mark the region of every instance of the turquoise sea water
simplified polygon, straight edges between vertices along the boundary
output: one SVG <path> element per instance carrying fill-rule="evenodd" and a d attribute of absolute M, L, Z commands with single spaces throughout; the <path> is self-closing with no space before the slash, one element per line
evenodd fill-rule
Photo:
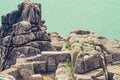
<path fill-rule="evenodd" d="M 87 30 L 95 32 L 101 35 L 103 35 L 111 39 L 120 39 L 120 0 L 32 0 L 30 1 L 36 2 L 40 2 L 42 5 L 42 18 L 46 20 L 46 24 L 48 27 L 48 32 L 52 32 L 55 31 L 61 34 L 62 36 L 67 37 L 70 31 L 78 29 Z M 13 11 L 11 10 L 17 9 L 17 4 L 25 0 L 0 0 L 0 16 L 7 13 Z"/>

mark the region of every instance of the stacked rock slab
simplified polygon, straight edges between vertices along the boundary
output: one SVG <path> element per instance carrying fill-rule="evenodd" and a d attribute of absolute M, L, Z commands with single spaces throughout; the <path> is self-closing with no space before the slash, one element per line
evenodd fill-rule
<path fill-rule="evenodd" d="M 18 5 L 18 10 L 12 12 L 2 16 L 2 26 L 0 30 L 0 40 L 1 38 L 0 47 L 0 70 L 3 70 L 10 67 L 11 65 L 15 64 L 16 60 L 17 57 L 19 56 L 23 57 L 27 57 L 38 54 L 42 51 L 49 51 L 54 50 L 51 45 L 50 42 L 51 40 L 49 36 L 46 31 L 46 26 L 44 25 L 45 21 L 43 20 L 41 20 L 41 4 L 29 2 L 29 0 Z"/>
<path fill-rule="evenodd" d="M 106 50 L 104 49 L 108 49 L 108 47 L 104 48 L 99 45 L 101 45 L 104 43 L 102 42 L 107 42 L 111 41 L 106 38 L 96 34 L 92 32 L 80 30 L 76 30 L 76 31 L 71 32 L 69 37 L 68 40 L 68 41 L 71 45 L 71 50 L 73 54 L 73 62 L 74 62 L 73 64 L 75 68 L 73 69 L 75 69 L 75 73 L 79 74 L 83 74 L 90 71 L 101 67 L 101 64 L 103 68 L 104 67 L 106 66 L 103 64 L 108 64 L 113 62 L 114 60 L 113 61 L 113 56 L 111 52 L 111 54 Z M 104 45 L 104 46 L 107 45 L 109 45 L 106 43 Z M 114 49 L 118 50 L 120 49 L 116 48 Z M 110 42 L 109 44 L 110 45 Z"/>
<path fill-rule="evenodd" d="M 49 33 L 49 34 L 51 38 L 51 44 L 57 51 L 61 51 L 61 50 L 66 43 L 66 40 L 62 37 L 56 32 L 53 32 Z"/>
<path fill-rule="evenodd" d="M 112 69 L 114 69 L 112 68 L 110 71 L 107 67 L 109 65 L 110 67 L 112 67 L 112 65 L 114 62 L 120 62 L 120 41 L 119 40 L 108 40 L 107 38 L 101 36 L 94 33 L 92 32 L 89 32 L 89 31 L 77 30 L 70 33 L 69 38 L 68 38 L 68 41 L 70 45 L 70 49 L 72 53 L 71 55 L 72 55 L 72 61 L 73 61 L 74 70 L 75 74 L 78 74 L 77 76 L 75 76 L 76 77 L 76 80 L 94 80 L 92 78 L 94 78 L 95 80 L 97 80 L 98 78 L 100 78 L 100 80 L 109 80 L 110 79 L 110 80 L 114 80 L 112 79 L 113 77 L 110 74 L 112 73 L 112 74 L 115 74 L 116 75 L 115 78 L 116 78 L 116 76 L 119 77 L 118 75 L 115 74 L 115 72 L 111 72 Z M 101 69 L 102 68 L 102 70 L 100 70 L 100 72 L 99 73 L 97 73 L 97 75 L 93 73 L 96 72 L 95 70 L 97 70 L 97 72 L 99 71 L 97 69 Z M 119 65 L 117 64 L 114 65 L 118 67 Z M 65 48 L 62 49 L 65 50 Z M 118 72 L 119 75 L 119 72 L 117 71 L 116 72 Z M 117 70 L 119 70 L 116 68 Z M 107 79 L 107 78 L 109 78 Z M 90 75 L 89 74 L 90 74 Z M 89 76 L 88 76 L 89 75 Z M 95 76 L 94 75 L 95 75 Z M 111 78 L 112 77 L 112 78 Z M 115 80 L 116 80 L 116 79 Z"/>

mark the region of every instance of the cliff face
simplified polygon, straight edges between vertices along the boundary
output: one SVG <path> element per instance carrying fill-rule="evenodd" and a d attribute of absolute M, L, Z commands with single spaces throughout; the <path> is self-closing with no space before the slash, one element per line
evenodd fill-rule
<path fill-rule="evenodd" d="M 18 5 L 18 10 L 15 10 L 10 13 L 7 14 L 2 16 L 2 26 L 1 30 L 2 28 L 1 35 L 3 37 L 5 37 L 8 33 L 9 35 L 12 30 L 12 25 L 18 22 L 23 21 L 27 21 L 31 23 L 33 27 L 34 26 L 36 26 L 34 25 L 38 26 L 39 29 L 42 23 L 41 22 L 41 4 L 29 2 L 24 2 Z M 3 31 L 8 31 L 6 32 Z"/>
<path fill-rule="evenodd" d="M 43 20 L 41 20 L 41 4 L 29 2 L 29 0 L 18 5 L 18 10 L 12 11 L 12 12 L 2 16 L 2 27 L 0 29 L 0 41 L 1 39 L 0 46 L 0 70 L 3 70 L 10 67 L 11 65 L 15 64 L 16 60 L 17 57 L 23 55 L 21 56 L 26 56 L 26 57 L 38 54 L 42 51 L 47 51 L 54 50 L 51 46 L 50 42 L 51 40 L 49 36 L 46 31 L 47 27 L 44 25 L 45 21 Z"/>

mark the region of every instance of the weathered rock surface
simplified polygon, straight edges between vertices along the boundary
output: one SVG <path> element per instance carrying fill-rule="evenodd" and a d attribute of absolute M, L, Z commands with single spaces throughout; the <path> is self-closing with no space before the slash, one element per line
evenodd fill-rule
<path fill-rule="evenodd" d="M 93 70 L 100 67 L 102 65 L 100 63 L 101 59 L 100 61 L 100 56 L 96 54 L 97 55 L 89 55 L 91 56 L 87 55 L 83 57 L 79 56 L 81 55 L 77 56 L 77 57 L 75 65 L 75 72 L 79 74 L 81 73 L 85 73 L 89 71 Z"/>
<path fill-rule="evenodd" d="M 72 76 L 70 71 L 67 65 L 65 64 L 67 63 L 60 63 L 57 68 L 56 73 L 56 80 L 72 80 Z"/>
<path fill-rule="evenodd" d="M 4 73 L 5 74 L 11 75 L 12 76 L 16 79 L 19 78 L 23 78 L 25 80 L 30 80 L 28 79 L 33 80 L 42 79 L 42 77 L 40 76 L 35 75 L 38 74 L 45 74 L 53 72 L 55 72 L 59 63 L 63 63 L 63 62 L 65 63 L 66 61 L 71 59 L 70 54 L 67 52 L 61 52 L 53 51 L 55 52 L 51 51 L 53 52 L 47 51 L 49 52 L 44 51 L 46 52 L 42 52 L 42 54 L 37 54 L 37 55 L 25 58 L 17 58 L 16 63 L 16 64 L 12 66 L 8 69 L 4 70 L 5 71 L 0 72 L 0 75 Z"/>
<path fill-rule="evenodd" d="M 70 56 L 69 52 L 64 52 L 54 51 L 50 51 L 48 52 L 44 51 L 40 54 L 32 57 L 26 58 L 27 61 L 45 61 L 46 63 L 46 67 L 47 71 L 45 71 L 49 73 L 50 72 L 55 72 L 59 63 L 62 62 L 66 62 L 67 60 L 71 60 L 71 56 Z M 39 69 L 40 69 L 40 68 L 39 67 Z"/>
<path fill-rule="evenodd" d="M 43 80 L 42 75 L 40 74 L 36 74 L 31 76 L 30 75 L 29 80 Z"/>
<path fill-rule="evenodd" d="M 30 69 L 21 69 L 20 72 L 19 71 L 21 78 L 22 76 L 24 80 L 29 80 L 29 77 L 32 76 L 32 72 L 30 71 L 28 70 Z"/>
<path fill-rule="evenodd" d="M 75 30 L 77 31 L 72 31 L 69 36 L 68 39 L 69 45 L 70 43 L 70 48 L 72 53 L 73 59 L 73 64 L 75 68 L 73 69 L 75 69 L 75 73 L 82 73 L 82 74 L 98 68 L 100 68 L 103 63 L 102 62 L 102 57 L 104 57 L 104 63 L 107 64 L 111 63 L 115 61 L 119 61 L 120 46 L 119 48 L 120 44 L 119 45 L 120 41 L 116 40 L 109 40 L 106 38 L 96 34 L 92 32 L 80 30 Z M 66 48 L 62 49 L 65 50 L 65 49 Z"/>
<path fill-rule="evenodd" d="M 27 57 L 39 54 L 42 52 L 40 51 L 51 51 L 55 50 L 53 46 L 52 48 L 51 42 L 51 39 L 49 35 L 47 34 L 46 29 L 42 29 L 47 27 L 44 25 L 45 21 L 41 20 L 41 4 L 29 2 L 29 0 L 18 5 L 18 10 L 14 11 L 10 13 L 5 16 L 2 16 L 2 26 L 0 30 L 0 36 L 1 40 L 0 45 L 0 53 L 1 51 L 0 58 L 0 70 L 3 70 L 10 67 L 11 65 L 15 64 L 16 60 L 16 58 L 22 55 L 24 55 L 24 57 Z"/>
<path fill-rule="evenodd" d="M 66 42 L 67 41 L 56 32 L 52 32 L 50 33 L 49 34 L 51 38 L 51 44 L 57 51 L 61 51 L 61 50 L 65 44 Z"/>
<path fill-rule="evenodd" d="M 41 74 L 54 73 L 55 73 L 55 76 L 56 80 L 109 80 L 120 80 L 120 70 L 119 72 L 120 66 L 120 41 L 118 40 L 110 40 L 93 32 L 81 30 L 72 31 L 69 36 L 67 40 L 62 37 L 56 32 L 48 33 L 46 31 L 48 26 L 44 25 L 45 21 L 41 19 L 41 4 L 28 1 L 26 1 L 18 5 L 18 10 L 12 11 L 12 12 L 2 16 L 1 21 L 2 25 L 0 29 L 0 72 L 0 77 L 6 78 L 12 80 L 14 80 L 18 78 L 22 78 L 25 80 L 42 80 L 43 78 Z M 71 71 L 66 64 L 69 59 L 72 62 L 71 67 Z M 50 76 L 48 80 L 51 80 Z"/>
<path fill-rule="evenodd" d="M 114 65 L 110 65 L 107 67 L 110 74 L 111 74 L 110 79 L 111 80 L 119 80 L 120 78 L 120 70 L 119 72 L 120 68 L 120 64 L 115 65 L 117 64 L 112 64 Z"/>
<path fill-rule="evenodd" d="M 13 76 L 15 78 L 17 78 L 19 74 L 19 70 L 15 68 L 12 68 L 8 69 L 2 72 L 0 75 L 5 74 L 7 74 Z"/>
<path fill-rule="evenodd" d="M 94 70 L 84 74 L 75 74 L 75 78 L 77 78 L 74 80 L 105 80 L 105 78 L 103 74 L 102 69 L 96 69 Z M 94 77 L 95 75 L 95 79 Z"/>

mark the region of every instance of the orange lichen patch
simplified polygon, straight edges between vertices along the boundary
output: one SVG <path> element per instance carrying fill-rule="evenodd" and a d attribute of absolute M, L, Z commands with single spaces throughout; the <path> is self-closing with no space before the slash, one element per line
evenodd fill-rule
<path fill-rule="evenodd" d="M 52 78 L 46 75 L 43 75 L 43 80 L 52 80 Z"/>

